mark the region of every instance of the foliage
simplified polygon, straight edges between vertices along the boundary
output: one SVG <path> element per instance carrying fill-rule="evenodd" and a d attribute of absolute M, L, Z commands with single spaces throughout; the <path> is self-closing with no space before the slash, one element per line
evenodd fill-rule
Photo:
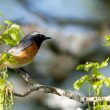
<path fill-rule="evenodd" d="M 75 69 L 79 70 L 83 70 L 87 72 L 90 70 L 91 70 L 91 74 L 87 75 L 86 75 L 82 77 L 73 84 L 75 85 L 73 85 L 75 90 L 79 90 L 82 85 L 86 82 L 88 82 L 91 86 L 92 84 L 92 88 L 95 90 L 99 90 L 97 88 L 103 87 L 101 86 L 104 84 L 108 87 L 110 87 L 109 83 L 110 81 L 110 79 L 106 77 L 101 73 L 100 73 L 99 69 L 100 69 L 108 65 L 108 62 L 109 58 L 108 58 L 100 64 L 98 63 L 88 62 L 85 64 L 84 64 L 77 66 L 77 68 Z M 97 96 L 98 94 L 99 96 L 99 92 L 97 91 L 95 91 Z"/>
<path fill-rule="evenodd" d="M 23 36 L 24 35 L 22 30 L 21 29 L 19 25 L 15 24 L 8 20 L 5 20 L 4 23 L 6 24 L 0 25 L 0 34 L 1 32 L 0 39 L 0 43 L 3 43 L 3 41 L 6 45 L 15 46 L 18 44 L 19 44 L 20 38 L 19 36 Z"/>
<path fill-rule="evenodd" d="M 2 67 L 1 69 L 0 67 L 0 76 L 1 74 L 0 79 L 0 110 L 5 110 L 3 109 L 7 110 L 11 110 L 12 104 L 13 106 L 13 102 L 12 89 L 11 91 L 12 87 L 12 84 L 6 79 L 8 78 L 7 69 L 6 67 Z"/>
<path fill-rule="evenodd" d="M 88 83 L 89 85 L 88 92 L 89 90 L 89 95 L 90 95 L 92 91 L 94 94 L 94 98 L 97 97 L 102 97 L 102 89 L 103 85 L 105 85 L 110 88 L 110 78 L 107 77 L 103 75 L 100 71 L 100 69 L 105 67 L 109 64 L 108 63 L 109 58 L 108 58 L 100 64 L 98 62 L 94 63 L 92 62 L 88 62 L 84 64 L 78 65 L 76 69 L 79 70 L 83 70 L 87 72 L 89 72 L 91 73 L 82 77 L 73 84 L 73 86 L 75 90 L 79 90 L 85 83 Z M 103 101 L 103 103 L 99 101 L 97 100 L 99 99 L 96 99 L 93 104 L 94 104 L 94 105 L 93 109 L 96 110 L 109 110 L 110 108 L 108 107 L 107 102 Z M 105 36 L 106 44 L 105 42 L 104 46 L 110 46 L 110 36 Z M 89 107 L 90 109 L 90 106 Z"/>
<path fill-rule="evenodd" d="M 109 35 L 105 36 L 106 43 L 105 41 L 104 47 L 105 46 L 110 46 L 110 35 Z"/>
<path fill-rule="evenodd" d="M 15 59 L 13 58 L 15 57 L 10 54 L 6 52 L 2 52 L 4 53 L 0 53 L 0 110 L 11 110 L 13 102 L 12 88 L 12 84 L 7 80 L 8 76 L 8 73 L 7 68 L 4 64 L 4 62 L 8 61 L 11 62 L 16 63 Z M 24 35 L 19 25 L 15 24 L 8 20 L 5 20 L 3 24 L 0 25 L 0 44 L 3 45 L 14 46 L 18 45 L 20 41 L 20 36 L 23 36 Z"/>

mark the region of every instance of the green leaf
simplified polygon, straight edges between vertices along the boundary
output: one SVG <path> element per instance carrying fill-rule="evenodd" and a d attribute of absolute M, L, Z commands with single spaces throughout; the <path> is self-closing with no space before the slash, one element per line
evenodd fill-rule
<path fill-rule="evenodd" d="M 104 82 L 104 84 L 108 87 L 110 87 L 110 78 L 106 78 Z"/>
<path fill-rule="evenodd" d="M 104 80 L 100 80 L 100 81 L 93 82 L 92 85 L 93 89 L 95 93 L 95 96 L 101 96 L 99 95 L 103 92 L 101 90 L 104 83 Z"/>
<path fill-rule="evenodd" d="M 19 33 L 17 32 L 12 32 L 14 33 L 10 33 L 11 40 L 12 40 L 14 45 L 15 45 L 19 44 L 20 40 Z"/>
<path fill-rule="evenodd" d="M 80 70 L 84 69 L 85 65 L 83 64 L 79 65 L 76 67 L 76 70 Z"/>
<path fill-rule="evenodd" d="M 73 84 L 73 86 L 75 90 L 79 90 L 82 86 L 88 79 L 88 75 L 86 75 L 82 77 Z"/>
<path fill-rule="evenodd" d="M 94 90 L 96 90 L 100 87 L 102 87 L 102 81 L 94 81 L 96 82 L 92 82 L 92 86 Z"/>
<path fill-rule="evenodd" d="M 11 27 L 7 29 L 2 35 L 3 39 L 2 39 L 7 45 L 14 46 L 18 44 L 19 44 L 20 41 L 19 30 L 17 29 L 18 27 L 17 28 L 13 27 Z"/>
<path fill-rule="evenodd" d="M 21 37 L 25 35 L 24 34 L 22 30 L 19 25 L 13 23 L 9 20 L 5 20 L 4 23 L 7 25 L 0 25 L 0 29 L 1 33 L 0 38 L 0 43 L 5 43 L 7 45 L 11 46 L 15 46 L 19 44 L 20 40 Z"/>
<path fill-rule="evenodd" d="M 110 41 L 110 35 L 108 35 L 104 37 L 106 39 L 104 40 Z"/>
<path fill-rule="evenodd" d="M 12 55 L 8 53 L 5 52 L 1 54 L 0 59 L 0 64 L 4 64 L 2 63 L 6 62 L 16 63 L 15 57 Z"/>
<path fill-rule="evenodd" d="M 2 38 L 2 36 L 0 36 L 0 41 Z"/>
<path fill-rule="evenodd" d="M 13 23 L 9 20 L 4 20 L 4 24 L 5 23 L 9 25 L 12 25 Z"/>
<path fill-rule="evenodd" d="M 103 38 L 106 40 L 105 44 L 102 45 L 106 46 L 110 46 L 110 35 L 108 35 Z"/>
<path fill-rule="evenodd" d="M 87 62 L 87 63 L 79 65 L 78 65 L 76 69 L 79 70 L 83 70 L 87 72 L 87 70 L 88 72 L 90 68 L 94 69 L 92 70 L 99 69 L 99 64 L 97 63 Z"/>
<path fill-rule="evenodd" d="M 81 70 L 88 71 L 92 65 L 93 64 L 91 64 L 87 62 L 86 64 L 82 64 L 77 66 L 76 70 Z"/>
<path fill-rule="evenodd" d="M 101 92 L 101 89 L 104 83 L 106 77 L 102 76 L 104 75 L 102 74 L 97 71 L 96 73 L 90 75 L 90 80 L 88 81 L 89 83 L 92 87 L 95 92 L 95 95 L 100 96 Z"/>
<path fill-rule="evenodd" d="M 20 26 L 16 24 L 12 24 L 11 27 L 12 28 L 19 30 L 20 28 Z"/>
<path fill-rule="evenodd" d="M 3 30 L 7 28 L 6 26 L 2 25 L 0 25 L 0 30 Z"/>
<path fill-rule="evenodd" d="M 100 64 L 100 68 L 106 67 L 108 65 L 109 57 L 107 59 Z"/>
<path fill-rule="evenodd" d="M 89 83 L 92 84 L 95 82 L 101 81 L 105 79 L 107 77 L 104 77 L 104 75 L 97 71 L 94 71 L 96 72 L 91 74 L 89 79 Z"/>
<path fill-rule="evenodd" d="M 2 39 L 6 44 L 7 45 L 13 46 L 17 44 L 17 43 L 13 41 L 15 40 L 13 40 L 9 37 L 5 37 Z"/>

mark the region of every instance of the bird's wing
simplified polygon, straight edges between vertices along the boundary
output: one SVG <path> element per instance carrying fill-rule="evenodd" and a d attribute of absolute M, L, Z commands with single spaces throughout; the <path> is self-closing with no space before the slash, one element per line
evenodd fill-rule
<path fill-rule="evenodd" d="M 21 41 L 19 45 L 16 46 L 11 48 L 11 49 L 8 50 L 8 54 L 9 53 L 13 55 L 15 55 L 21 52 L 25 49 L 31 45 L 32 41 L 28 40 L 24 41 L 25 40 Z"/>

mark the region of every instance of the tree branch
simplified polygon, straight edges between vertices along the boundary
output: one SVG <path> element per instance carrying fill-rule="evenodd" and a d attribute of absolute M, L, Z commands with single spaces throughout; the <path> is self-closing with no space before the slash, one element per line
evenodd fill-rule
<path fill-rule="evenodd" d="M 64 96 L 70 98 L 68 99 L 72 99 L 82 103 L 82 100 L 80 96 L 73 92 L 68 91 L 60 89 L 61 88 L 57 88 L 45 85 L 38 85 L 35 87 L 33 87 L 28 90 L 23 94 L 18 94 L 20 93 L 13 92 L 13 95 L 19 97 L 23 97 L 27 96 L 33 92 L 38 91 L 42 91 L 44 93 L 48 93 L 55 94 L 59 96 Z"/>
<path fill-rule="evenodd" d="M 37 81 L 35 81 L 28 75 L 26 74 L 29 73 L 23 70 L 19 70 L 22 71 L 24 73 L 26 73 L 22 75 L 23 79 L 27 82 L 32 84 L 32 87 L 23 94 L 20 94 L 13 91 L 13 95 L 19 97 L 25 97 L 32 93 L 33 92 L 38 91 L 42 91 L 44 93 L 48 93 L 55 94 L 59 96 L 64 96 L 69 98 L 70 99 L 74 100 L 83 104 L 84 103 L 91 103 L 99 101 L 106 101 L 109 105 L 110 103 L 110 96 L 102 97 L 83 97 L 79 95 L 72 91 L 69 91 L 54 87 L 46 85 L 42 85 L 35 82 Z"/>
<path fill-rule="evenodd" d="M 74 92 L 68 91 L 62 89 L 49 86 L 45 85 L 39 85 L 35 87 L 33 87 L 28 90 L 23 94 L 18 94 L 20 93 L 13 92 L 13 95 L 19 97 L 25 97 L 32 93 L 33 92 L 38 91 L 42 91 L 44 93 L 48 93 L 55 94 L 59 96 L 63 96 L 68 97 L 68 98 L 76 101 L 82 103 L 89 103 L 87 102 L 93 103 L 95 100 L 97 103 L 97 99 L 99 101 L 105 101 L 109 103 L 110 103 L 110 96 L 102 97 L 82 97 Z"/>

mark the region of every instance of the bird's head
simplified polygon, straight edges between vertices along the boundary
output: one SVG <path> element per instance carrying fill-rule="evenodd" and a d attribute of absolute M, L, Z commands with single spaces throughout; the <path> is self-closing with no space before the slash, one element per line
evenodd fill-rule
<path fill-rule="evenodd" d="M 33 32 L 27 35 L 30 36 L 30 39 L 36 42 L 38 46 L 39 48 L 42 43 L 44 41 L 48 39 L 52 39 L 50 37 L 46 37 L 46 36 L 38 32 Z"/>

